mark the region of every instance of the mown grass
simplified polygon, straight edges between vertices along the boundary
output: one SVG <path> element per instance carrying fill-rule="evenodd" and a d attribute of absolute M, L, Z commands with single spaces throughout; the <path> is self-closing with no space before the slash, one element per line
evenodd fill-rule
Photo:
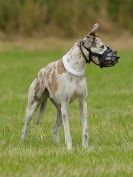
<path fill-rule="evenodd" d="M 86 151 L 81 148 L 81 131 L 79 117 L 79 110 L 77 101 L 71 104 L 70 109 L 70 124 L 74 147 L 72 152 L 67 152 L 64 142 L 63 129 L 60 132 L 60 141 L 58 145 L 54 144 L 53 139 L 53 127 L 55 122 L 56 112 L 50 101 L 46 110 L 45 118 L 42 124 L 38 126 L 35 123 L 36 114 L 31 124 L 26 142 L 22 145 L 20 142 L 21 131 L 23 123 L 23 119 L 27 100 L 27 93 L 29 85 L 36 75 L 39 69 L 48 63 L 63 55 L 63 51 L 43 52 L 6 52 L 0 53 L 0 137 L 0 176 L 3 177 L 59 177 L 107 177 L 128 177 L 133 175 L 133 93 L 133 52 L 129 51 L 121 51 L 120 53 L 121 59 L 119 64 L 112 68 L 105 69 L 101 69 L 92 64 L 87 66 L 86 73 L 89 90 L 88 104 L 89 110 L 89 119 L 90 148 Z"/>

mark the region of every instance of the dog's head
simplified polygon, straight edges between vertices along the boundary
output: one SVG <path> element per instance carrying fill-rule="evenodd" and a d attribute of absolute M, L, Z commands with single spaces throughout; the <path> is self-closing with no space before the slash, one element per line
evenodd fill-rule
<path fill-rule="evenodd" d="M 117 56 L 117 52 L 115 51 L 114 51 L 107 46 L 96 34 L 96 30 L 97 30 L 99 25 L 96 23 L 93 27 L 91 31 L 81 40 L 81 47 L 82 45 L 81 49 L 81 51 L 83 46 L 88 52 L 90 54 L 87 56 L 83 55 L 86 57 L 86 62 L 90 62 L 91 61 L 97 65 L 99 65 L 101 67 L 110 67 L 114 65 L 118 62 L 118 59 L 121 58 Z"/>

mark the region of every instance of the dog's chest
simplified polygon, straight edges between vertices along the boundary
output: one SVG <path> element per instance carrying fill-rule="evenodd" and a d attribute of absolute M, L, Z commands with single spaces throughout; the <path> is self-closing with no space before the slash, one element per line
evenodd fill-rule
<path fill-rule="evenodd" d="M 79 96 L 85 95 L 87 90 L 86 87 L 86 80 L 85 76 L 76 76 L 71 74 L 64 69 L 66 68 L 63 68 L 62 61 L 56 61 L 58 62 L 51 63 L 48 67 L 43 69 L 44 83 L 45 86 L 49 92 L 50 97 L 56 102 L 59 103 L 63 100 L 67 100 L 70 102 L 72 101 Z"/>
<path fill-rule="evenodd" d="M 73 75 L 69 74 L 71 73 L 66 72 L 64 75 L 60 76 L 59 83 L 59 87 L 57 93 L 54 95 L 57 95 L 57 98 L 62 98 L 70 102 L 71 102 L 78 97 L 82 96 L 82 95 L 86 94 L 87 89 L 86 86 L 86 81 L 85 77 L 77 77 Z"/>

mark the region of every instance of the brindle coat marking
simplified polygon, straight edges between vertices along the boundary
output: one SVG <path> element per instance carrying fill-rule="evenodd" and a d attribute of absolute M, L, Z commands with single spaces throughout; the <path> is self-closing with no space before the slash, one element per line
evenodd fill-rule
<path fill-rule="evenodd" d="M 25 122 L 22 132 L 22 141 L 24 141 L 26 136 L 28 126 L 32 117 L 34 113 L 38 107 L 40 108 L 39 117 L 38 115 L 37 124 L 42 120 L 47 101 L 49 97 L 52 102 L 57 110 L 57 118 L 54 129 L 54 139 L 57 143 L 59 138 L 58 134 L 59 128 L 63 122 L 65 139 L 68 151 L 72 149 L 72 141 L 69 128 L 68 111 L 68 106 L 70 102 L 77 98 L 79 99 L 80 117 L 82 129 L 82 144 L 84 148 L 88 148 L 88 136 L 87 113 L 87 104 L 86 100 L 87 94 L 87 88 L 86 77 L 84 76 L 84 72 L 86 63 L 79 46 L 79 42 L 74 44 L 74 45 L 66 55 L 65 63 L 67 62 L 71 69 L 72 73 L 68 71 L 64 65 L 64 60 L 62 59 L 51 63 L 46 66 L 40 70 L 36 79 L 32 83 L 29 89 L 28 100 L 28 104 L 26 109 Z M 104 52 L 104 49 L 100 47 L 104 45 L 100 38 L 94 36 L 94 34 L 99 25 L 96 24 L 91 31 L 87 36 L 83 38 L 84 44 L 87 47 L 91 48 L 91 44 L 94 50 L 101 52 L 102 49 Z M 88 51 L 82 47 L 82 49 L 85 55 L 88 56 Z M 73 71 L 79 74 L 73 74 Z"/>

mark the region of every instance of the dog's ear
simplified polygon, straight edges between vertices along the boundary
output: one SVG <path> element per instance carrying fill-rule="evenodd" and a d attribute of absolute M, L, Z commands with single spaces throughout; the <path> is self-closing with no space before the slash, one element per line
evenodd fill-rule
<path fill-rule="evenodd" d="M 97 30 L 99 26 L 97 22 L 96 25 L 95 23 L 92 29 L 89 33 L 89 35 L 94 36 L 95 38 L 96 34 L 96 30 Z"/>
<path fill-rule="evenodd" d="M 92 29 L 88 34 L 89 35 L 86 35 L 83 39 L 84 44 L 87 48 L 90 47 L 90 46 L 94 40 L 96 36 L 96 30 L 97 30 L 99 26 L 97 22 L 96 25 L 95 23 Z"/>

